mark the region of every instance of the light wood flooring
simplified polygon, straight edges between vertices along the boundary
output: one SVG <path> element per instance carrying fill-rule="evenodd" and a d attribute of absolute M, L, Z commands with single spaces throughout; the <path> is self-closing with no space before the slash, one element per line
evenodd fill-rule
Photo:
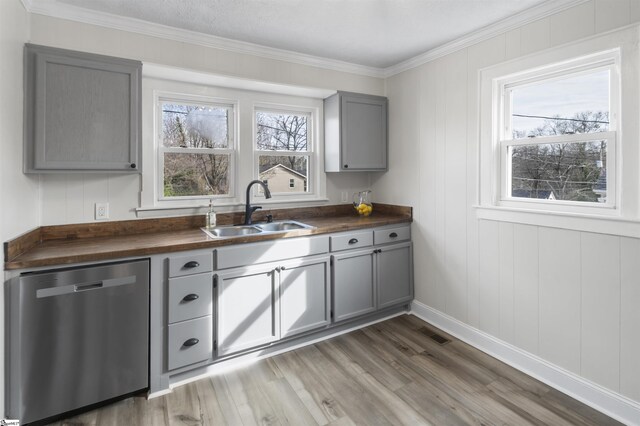
<path fill-rule="evenodd" d="M 600 425 L 619 424 L 606 416 L 438 330 L 413 316 L 404 315 L 326 341 L 262 360 L 243 368 L 176 388 L 171 394 L 147 401 L 144 397 L 134 397 L 54 424 L 57 425 L 360 425 Z M 430 337 L 435 332 L 448 338 L 452 341 L 441 346 Z"/>

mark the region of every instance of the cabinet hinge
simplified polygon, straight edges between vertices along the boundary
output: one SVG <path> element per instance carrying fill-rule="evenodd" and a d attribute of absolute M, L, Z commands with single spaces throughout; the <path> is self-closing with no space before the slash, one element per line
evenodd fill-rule
<path fill-rule="evenodd" d="M 334 261 L 333 257 L 331 258 L 330 259 L 330 266 L 333 266 L 334 265 Z"/>
<path fill-rule="evenodd" d="M 214 275 L 213 280 L 213 288 L 216 289 L 218 285 L 218 276 L 216 275 Z"/>
<path fill-rule="evenodd" d="M 214 340 L 213 345 L 213 349 L 214 351 L 217 350 L 217 340 Z"/>
<path fill-rule="evenodd" d="M 330 318 L 332 319 L 334 318 L 334 314 L 333 310 L 330 310 Z"/>

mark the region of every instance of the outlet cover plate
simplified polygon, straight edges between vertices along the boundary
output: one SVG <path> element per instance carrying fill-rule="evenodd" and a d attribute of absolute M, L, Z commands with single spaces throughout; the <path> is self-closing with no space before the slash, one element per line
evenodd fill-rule
<path fill-rule="evenodd" d="M 95 203 L 95 220 L 107 220 L 109 217 L 109 203 Z"/>

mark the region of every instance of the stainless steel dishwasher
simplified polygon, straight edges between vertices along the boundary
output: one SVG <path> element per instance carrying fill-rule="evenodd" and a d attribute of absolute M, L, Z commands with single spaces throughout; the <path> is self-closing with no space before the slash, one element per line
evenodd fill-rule
<path fill-rule="evenodd" d="M 7 350 L 7 415 L 21 420 L 21 424 L 40 420 L 118 397 L 134 393 L 148 388 L 149 290 L 149 260 L 142 260 L 76 268 L 72 268 L 23 274 L 10 282 L 7 288 L 6 309 L 8 339 Z"/>

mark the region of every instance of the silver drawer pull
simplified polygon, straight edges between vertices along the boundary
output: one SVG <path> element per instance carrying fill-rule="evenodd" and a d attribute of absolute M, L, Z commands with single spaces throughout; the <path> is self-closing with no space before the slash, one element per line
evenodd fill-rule
<path fill-rule="evenodd" d="M 200 266 L 200 264 L 196 261 L 189 261 L 183 266 L 186 268 L 195 268 Z"/>
<path fill-rule="evenodd" d="M 349 240 L 348 243 L 348 244 L 352 245 L 350 244 L 354 244 L 358 243 L 358 239 L 354 238 L 353 238 Z"/>
<path fill-rule="evenodd" d="M 186 302 L 193 301 L 199 298 L 199 295 L 195 294 L 192 293 L 185 296 L 184 297 L 182 300 Z"/>
<path fill-rule="evenodd" d="M 395 232 L 393 232 L 389 234 L 390 239 L 391 238 L 395 238 L 398 237 L 398 234 Z"/>
<path fill-rule="evenodd" d="M 195 345 L 199 343 L 199 339 L 195 338 L 191 338 L 187 340 L 183 343 L 183 346 L 190 347 Z"/>

